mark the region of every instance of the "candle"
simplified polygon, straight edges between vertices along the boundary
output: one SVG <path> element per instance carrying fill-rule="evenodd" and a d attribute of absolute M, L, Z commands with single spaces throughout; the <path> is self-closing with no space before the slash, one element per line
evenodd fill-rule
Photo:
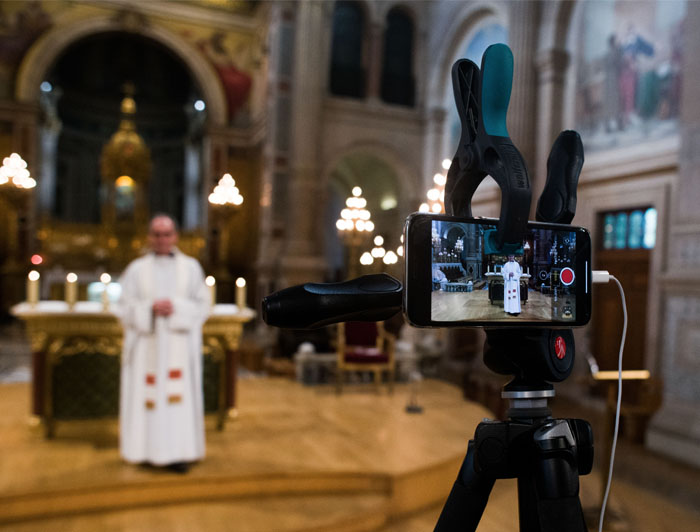
<path fill-rule="evenodd" d="M 101 295 L 101 299 L 104 311 L 108 310 L 110 301 L 109 300 L 109 286 L 111 282 L 111 276 L 105 272 L 100 276 L 100 280 L 103 284 L 103 290 Z"/>
<path fill-rule="evenodd" d="M 65 289 L 65 300 L 68 305 L 69 309 L 73 309 L 74 306 L 77 300 L 77 293 L 78 283 L 77 285 L 78 276 L 72 272 L 67 274 L 66 278 Z"/>
<path fill-rule="evenodd" d="M 216 305 L 216 282 L 214 276 L 207 276 L 205 280 L 205 284 L 209 287 L 210 293 L 210 303 L 212 307 Z"/>
<path fill-rule="evenodd" d="M 237 278 L 235 283 L 236 285 L 236 304 L 240 310 L 246 307 L 246 282 L 244 278 L 241 277 Z"/>
<path fill-rule="evenodd" d="M 35 307 L 39 300 L 39 281 L 40 275 L 38 271 L 34 270 L 29 272 L 28 277 L 26 289 L 26 298 L 31 307 Z"/>

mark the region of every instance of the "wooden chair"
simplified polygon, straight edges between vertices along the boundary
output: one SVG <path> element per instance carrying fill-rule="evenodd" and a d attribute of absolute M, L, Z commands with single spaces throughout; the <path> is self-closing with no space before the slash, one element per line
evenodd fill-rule
<path fill-rule="evenodd" d="M 386 332 L 382 323 L 364 322 L 348 322 L 339 324 L 337 328 L 337 348 L 336 393 L 341 393 L 345 373 L 355 371 L 371 371 L 374 375 L 374 381 L 378 389 L 381 382 L 382 373 L 386 371 L 388 375 L 389 392 L 393 394 L 393 385 L 395 374 L 395 337 L 391 334 Z"/>

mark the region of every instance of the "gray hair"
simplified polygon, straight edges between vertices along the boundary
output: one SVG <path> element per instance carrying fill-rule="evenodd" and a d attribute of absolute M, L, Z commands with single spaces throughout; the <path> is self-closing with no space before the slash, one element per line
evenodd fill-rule
<path fill-rule="evenodd" d="M 176 219 L 171 215 L 164 212 L 157 212 L 151 216 L 148 226 L 149 228 L 149 233 L 151 227 L 154 220 L 158 218 L 166 218 L 170 220 L 174 225 L 175 231 L 179 233 L 179 225 Z"/>

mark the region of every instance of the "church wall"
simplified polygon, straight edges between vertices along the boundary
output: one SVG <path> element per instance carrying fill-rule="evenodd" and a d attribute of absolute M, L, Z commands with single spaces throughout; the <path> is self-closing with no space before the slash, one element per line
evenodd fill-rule
<path fill-rule="evenodd" d="M 662 301 L 658 318 L 660 349 L 663 354 L 660 360 L 660 370 L 664 380 L 664 400 L 661 411 L 653 418 L 648 437 L 648 443 L 651 448 L 700 467 L 700 388 L 697 384 L 700 380 L 700 280 L 696 274 L 700 265 L 700 173 L 697 166 L 700 161 L 700 105 L 696 97 L 700 76 L 700 35 L 693 30 L 685 32 L 683 75 L 682 88 L 678 185 L 670 204 L 666 267 L 661 279 Z M 687 9 L 686 28 L 697 28 L 700 23 L 700 4 L 688 1 Z"/>
<path fill-rule="evenodd" d="M 649 447 L 676 459 L 697 465 L 700 447 L 700 421 L 697 412 L 700 401 L 696 384 L 700 376 L 697 355 L 700 351 L 700 337 L 698 333 L 700 284 L 690 272 L 695 270 L 699 261 L 696 242 L 700 230 L 694 198 L 698 197 L 696 130 L 700 108 L 694 98 L 700 69 L 697 56 L 693 51 L 700 49 L 699 37 L 686 30 L 682 70 L 683 78 L 680 129 L 677 135 L 616 148 L 587 152 L 579 187 L 577 215 L 573 223 L 589 227 L 594 241 L 600 237 L 597 214 L 604 211 L 649 205 L 658 209 L 657 244 L 651 255 L 648 289 L 645 368 L 664 381 L 663 405 L 650 424 L 645 441 Z M 579 50 L 572 37 L 583 3 L 559 2 L 543 18 L 542 37 L 538 51 L 540 103 L 555 97 L 550 107 L 543 108 L 542 121 L 538 129 L 538 162 L 543 167 L 551 142 L 559 129 L 575 127 L 573 122 L 575 99 L 572 92 Z M 590 350 L 592 327 L 588 326 L 576 333 L 579 358 L 576 372 L 581 377 L 586 377 L 587 369 L 580 359 Z M 700 6 L 688 1 L 685 28 L 695 28 L 700 20 Z"/>
<path fill-rule="evenodd" d="M 337 161 L 340 155 L 352 150 L 370 150 L 391 165 L 396 171 L 400 179 L 398 204 L 399 212 L 406 216 L 415 209 L 417 202 L 424 194 L 420 169 L 423 167 L 422 148 L 424 141 L 424 124 L 418 111 L 377 105 L 371 106 L 333 98 L 327 98 L 324 107 L 323 134 L 323 149 L 322 158 L 326 171 L 331 171 L 333 161 Z"/>

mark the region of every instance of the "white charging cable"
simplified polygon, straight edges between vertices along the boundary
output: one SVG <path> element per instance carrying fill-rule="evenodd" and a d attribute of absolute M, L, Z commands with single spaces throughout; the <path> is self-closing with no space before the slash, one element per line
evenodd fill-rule
<path fill-rule="evenodd" d="M 613 440 L 607 482 L 600 513 L 598 531 L 602 532 L 603 528 L 604 516 L 611 486 L 619 426 L 621 406 L 622 384 L 622 367 L 623 353 L 627 330 L 628 320 L 626 302 L 623 288 L 619 280 L 605 271 L 592 271 L 592 283 L 607 283 L 611 279 L 617 284 L 621 297 L 623 312 L 623 328 L 618 361 L 618 388 Z"/>

